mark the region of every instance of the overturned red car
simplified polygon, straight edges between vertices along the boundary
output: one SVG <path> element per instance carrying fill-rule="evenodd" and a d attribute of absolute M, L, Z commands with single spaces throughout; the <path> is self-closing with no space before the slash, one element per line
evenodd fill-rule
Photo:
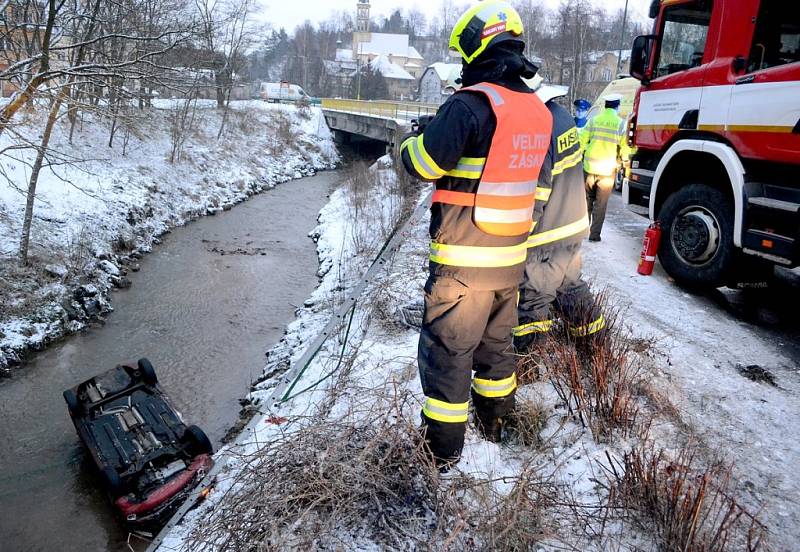
<path fill-rule="evenodd" d="M 153 366 L 145 357 L 134 363 L 122 364 L 63 392 L 73 422 L 82 441 L 89 451 L 117 510 L 131 529 L 151 533 L 164 524 L 190 493 L 195 483 L 199 482 L 213 465 L 213 448 L 207 436 L 199 427 L 185 424 L 159 385 Z"/>

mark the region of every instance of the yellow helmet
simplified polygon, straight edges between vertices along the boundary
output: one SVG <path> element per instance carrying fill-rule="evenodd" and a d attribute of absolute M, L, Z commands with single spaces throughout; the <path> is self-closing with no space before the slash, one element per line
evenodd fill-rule
<path fill-rule="evenodd" d="M 509 2 L 496 0 L 486 0 L 467 10 L 456 23 L 450 37 L 449 48 L 461 54 L 466 63 L 470 63 L 488 48 L 490 44 L 505 40 L 516 39 L 523 34 L 523 24 L 519 13 L 513 8 Z"/>

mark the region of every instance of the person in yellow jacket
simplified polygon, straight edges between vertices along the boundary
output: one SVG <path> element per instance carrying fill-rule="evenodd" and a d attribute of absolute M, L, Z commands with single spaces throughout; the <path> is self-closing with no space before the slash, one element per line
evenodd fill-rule
<path fill-rule="evenodd" d="M 601 233 L 606 213 L 608 200 L 613 189 L 615 173 L 619 164 L 618 160 L 627 158 L 630 152 L 627 142 L 627 121 L 621 117 L 618 112 L 622 97 L 618 94 L 611 94 L 605 97 L 605 107 L 603 111 L 590 119 L 579 135 L 584 154 L 584 170 L 588 213 L 591 218 L 589 241 L 597 242 L 601 240 Z"/>

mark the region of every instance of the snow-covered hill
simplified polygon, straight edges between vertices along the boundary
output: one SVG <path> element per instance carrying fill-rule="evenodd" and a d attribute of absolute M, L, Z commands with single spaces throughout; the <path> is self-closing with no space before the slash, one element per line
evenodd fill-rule
<path fill-rule="evenodd" d="M 62 117 L 56 125 L 46 168 L 42 172 L 36 194 L 29 266 L 19 267 L 17 258 L 30 167 L 36 150 L 14 148 L 27 141 L 35 144 L 43 125 L 43 108 L 26 114 L 16 127 L 0 136 L 0 322 L 0 371 L 20 361 L 27 352 L 79 329 L 112 309 L 106 297 L 113 286 L 127 286 L 126 271 L 137 270 L 136 260 L 158 242 L 158 236 L 197 217 L 213 214 L 276 184 L 334 166 L 339 158 L 320 110 L 252 101 L 233 102 L 221 138 L 217 138 L 223 115 L 212 102 L 199 101 L 196 112 L 187 123 L 180 155 L 171 163 L 181 100 L 159 100 L 151 111 L 136 114 L 126 142 L 126 128 L 118 130 L 112 148 L 108 147 L 110 122 L 85 113 L 79 121 L 70 145 L 68 118 Z"/>

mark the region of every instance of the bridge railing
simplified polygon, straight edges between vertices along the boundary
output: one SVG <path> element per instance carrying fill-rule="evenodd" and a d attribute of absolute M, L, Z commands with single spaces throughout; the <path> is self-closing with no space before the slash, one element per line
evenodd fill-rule
<path fill-rule="evenodd" d="M 439 105 L 409 102 L 375 101 L 344 99 L 326 99 L 321 99 L 321 107 L 324 109 L 365 115 L 407 121 L 418 118 L 424 115 L 435 115 Z"/>

